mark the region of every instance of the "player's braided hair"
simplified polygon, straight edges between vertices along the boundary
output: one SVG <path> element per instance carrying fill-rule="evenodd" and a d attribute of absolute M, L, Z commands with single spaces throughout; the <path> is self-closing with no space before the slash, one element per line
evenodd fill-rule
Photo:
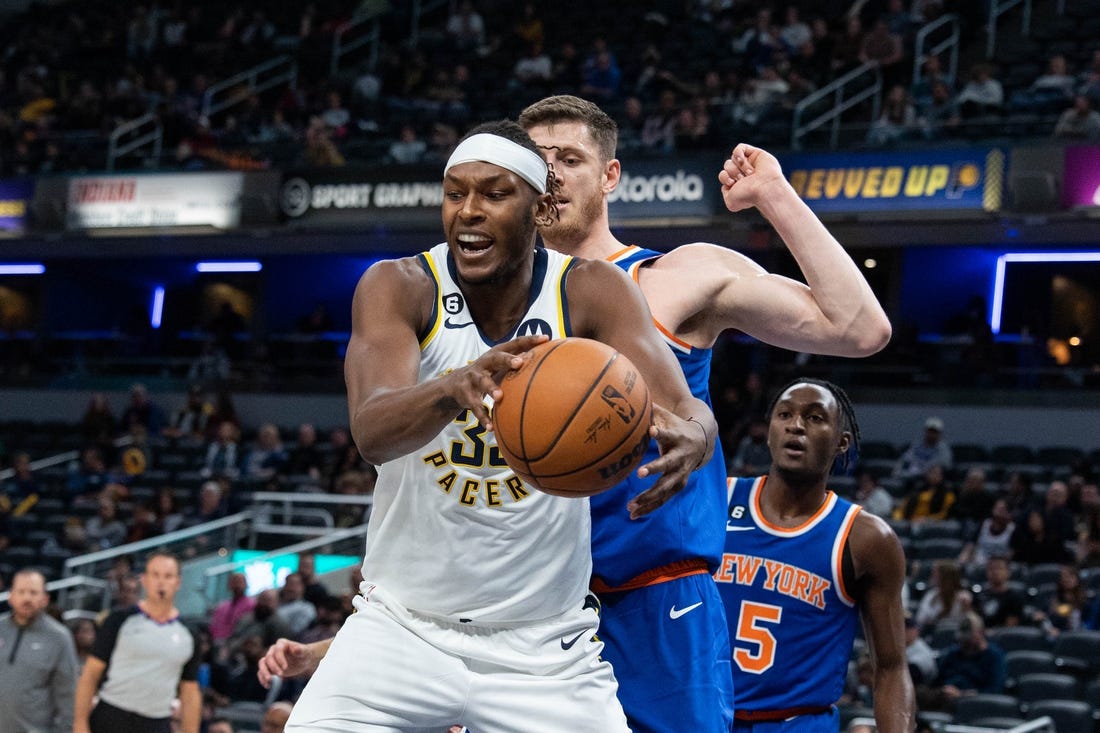
<path fill-rule="evenodd" d="M 770 419 L 780 396 L 793 386 L 801 384 L 808 384 L 820 387 L 830 392 L 838 402 L 840 413 L 841 429 L 851 434 L 851 440 L 848 451 L 837 457 L 835 466 L 845 471 L 852 461 L 852 456 L 859 453 L 860 432 L 854 409 L 850 399 L 846 392 L 839 386 L 829 381 L 810 377 L 805 377 L 792 380 L 777 391 L 771 401 L 764 417 Z"/>
<path fill-rule="evenodd" d="M 505 119 L 480 124 L 470 130 L 464 135 L 463 140 L 477 134 L 492 134 L 511 141 L 528 149 L 540 156 L 544 157 L 542 150 L 536 145 L 524 128 L 514 121 Z M 551 196 L 550 203 L 551 215 L 555 221 L 558 217 L 558 195 L 561 189 L 561 183 L 554 170 L 553 165 L 548 162 L 546 189 Z M 539 226 L 545 226 L 547 222 L 540 221 Z"/>

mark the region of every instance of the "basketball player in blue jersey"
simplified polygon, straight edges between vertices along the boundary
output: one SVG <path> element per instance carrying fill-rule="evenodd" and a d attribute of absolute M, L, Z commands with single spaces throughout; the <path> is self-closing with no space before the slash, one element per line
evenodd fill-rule
<path fill-rule="evenodd" d="M 809 285 L 767 272 L 745 256 L 722 246 L 700 243 L 679 246 L 666 254 L 624 245 L 610 232 L 607 197 L 619 183 L 621 168 L 615 157 L 617 129 L 613 120 L 590 102 L 571 96 L 554 96 L 532 104 L 519 117 L 562 181 L 558 221 L 541 231 L 546 247 L 577 256 L 608 260 L 627 270 L 639 286 L 666 341 L 678 359 L 694 395 L 707 402 L 711 349 L 724 329 L 736 329 L 775 346 L 823 354 L 862 356 L 879 351 L 889 339 L 890 323 L 856 265 L 788 184 L 774 156 L 744 143 L 736 147 L 719 176 L 726 207 L 733 213 L 754 206 L 771 222 L 799 264 Z M 652 480 L 637 475 L 592 500 L 594 587 L 604 603 L 599 632 L 620 684 L 620 698 L 635 733 L 719 732 L 727 730 L 732 716 L 730 654 L 724 613 L 710 574 L 718 568 L 724 544 L 725 463 L 717 445 L 710 462 L 691 475 L 688 487 L 652 515 L 638 516 L 666 496 L 647 492 Z"/>
<path fill-rule="evenodd" d="M 548 337 L 580 336 L 605 341 L 635 363 L 654 396 L 655 436 L 663 453 L 638 471 L 658 475 L 655 492 L 671 494 L 684 486 L 691 471 L 709 460 L 717 425 L 706 404 L 694 397 L 652 323 L 642 296 L 622 272 L 606 262 L 581 260 L 536 247 L 536 222 L 551 223 L 555 182 L 537 148 L 516 122 L 500 122 L 475 128 L 455 149 L 444 171 L 442 215 L 446 241 L 417 256 L 375 263 L 363 276 L 353 298 L 353 327 L 345 362 L 351 430 L 363 458 L 379 467 L 356 611 L 338 632 L 299 699 L 286 726 L 288 733 L 441 732 L 458 723 L 480 733 L 627 733 L 611 666 L 599 657 L 603 647 L 595 636 L 598 604 L 587 595 L 591 565 L 589 501 L 551 496 L 523 484 L 503 461 L 492 438 L 487 396 L 500 401 L 503 377 L 522 366 L 525 352 Z"/>
<path fill-rule="evenodd" d="M 734 733 L 836 733 L 840 718 L 834 704 L 841 696 L 858 621 L 862 621 L 874 665 L 874 705 L 879 733 L 909 733 L 914 727 L 914 694 L 905 655 L 904 618 L 901 595 L 905 574 L 904 555 L 897 537 L 883 520 L 838 497 L 826 487 L 832 467 L 858 446 L 859 430 L 848 396 L 837 386 L 820 380 L 800 379 L 782 389 L 769 410 L 768 444 L 773 461 L 767 476 L 728 479 L 726 549 L 715 578 L 726 607 L 733 648 L 735 703 Z"/>

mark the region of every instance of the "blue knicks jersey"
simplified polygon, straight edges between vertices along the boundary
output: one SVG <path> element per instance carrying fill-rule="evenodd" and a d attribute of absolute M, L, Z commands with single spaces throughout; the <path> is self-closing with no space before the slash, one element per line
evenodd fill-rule
<path fill-rule="evenodd" d="M 767 477 L 728 479 L 729 499 L 726 526 L 726 551 L 714 577 L 725 605 L 732 647 L 735 699 L 735 708 L 740 711 L 775 711 L 804 706 L 830 706 L 841 697 L 859 615 L 857 607 L 842 580 L 842 554 L 848 535 L 860 508 L 829 491 L 820 510 L 800 527 L 785 529 L 769 523 L 760 511 L 760 497 Z"/>
<path fill-rule="evenodd" d="M 618 586 L 646 571 L 678 561 L 698 558 L 705 559 L 712 573 L 717 567 L 723 550 L 722 518 L 726 509 L 725 464 L 720 445 L 716 443 L 711 462 L 692 473 L 685 488 L 658 510 L 636 520 L 630 519 L 626 506 L 629 500 L 650 487 L 656 479 L 655 475 L 641 480 L 634 471 L 624 482 L 590 498 L 593 522 L 592 543 L 593 573 L 609 585 Z M 694 348 L 676 339 L 665 329 L 656 324 L 677 358 L 693 396 L 710 405 L 709 388 L 711 350 Z M 647 260 L 659 257 L 661 253 L 636 247 L 628 247 L 608 260 L 626 270 L 636 282 L 638 267 Z M 656 442 L 652 441 L 642 463 L 656 459 L 659 454 Z"/>

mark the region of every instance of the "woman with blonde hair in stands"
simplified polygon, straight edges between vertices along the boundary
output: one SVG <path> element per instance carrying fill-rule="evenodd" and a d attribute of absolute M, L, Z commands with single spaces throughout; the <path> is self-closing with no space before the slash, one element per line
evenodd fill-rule
<path fill-rule="evenodd" d="M 971 610 L 972 600 L 970 592 L 962 587 L 962 573 L 959 565 L 955 560 L 941 559 L 934 562 L 930 582 L 931 586 L 921 598 L 915 616 L 918 625 L 924 630 L 943 620 L 960 620 Z"/>

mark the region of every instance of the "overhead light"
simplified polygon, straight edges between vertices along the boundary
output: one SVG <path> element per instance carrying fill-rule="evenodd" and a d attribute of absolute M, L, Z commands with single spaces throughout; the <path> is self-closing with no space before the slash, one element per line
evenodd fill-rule
<path fill-rule="evenodd" d="M 863 264 L 866 269 L 873 269 L 877 267 L 877 260 L 873 258 L 866 258 Z"/>
<path fill-rule="evenodd" d="M 150 324 L 153 329 L 159 329 L 162 322 L 163 309 L 165 290 L 163 286 L 157 286 L 154 290 L 150 313 Z"/>
<path fill-rule="evenodd" d="M 1000 332 L 1002 315 L 1004 283 L 1006 264 L 1017 262 L 1040 263 L 1077 262 L 1100 262 L 1100 252 L 1091 251 L 1089 252 L 1035 252 L 1007 253 L 998 257 L 995 272 L 994 286 L 990 317 L 990 326 L 992 331 L 995 335 Z"/>
<path fill-rule="evenodd" d="M 40 275 L 45 273 L 45 266 L 40 263 L 8 263 L 6 264 L 0 264 L 0 275 Z"/>
<path fill-rule="evenodd" d="M 196 270 L 201 273 L 255 272 L 262 271 L 262 264 L 257 261 L 232 261 L 230 262 L 200 262 L 196 264 Z"/>
<path fill-rule="evenodd" d="M 1078 336 L 1074 336 L 1068 339 L 1069 345 L 1076 347 L 1081 345 L 1081 340 Z"/>

